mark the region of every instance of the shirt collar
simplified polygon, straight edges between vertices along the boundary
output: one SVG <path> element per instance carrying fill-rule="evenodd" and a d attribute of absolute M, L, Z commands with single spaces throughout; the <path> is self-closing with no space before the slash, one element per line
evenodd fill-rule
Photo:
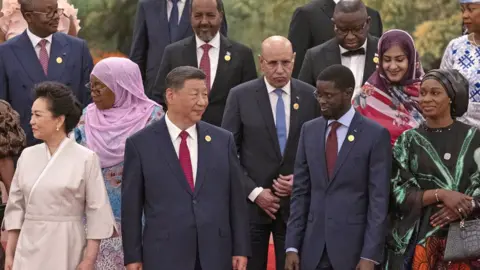
<path fill-rule="evenodd" d="M 355 111 L 352 105 L 349 110 L 337 120 L 332 119 L 328 120 L 328 125 L 335 121 L 339 122 L 339 123 L 348 128 L 349 128 L 350 125 L 355 115 Z"/>
<path fill-rule="evenodd" d="M 180 3 L 182 3 L 186 1 L 187 0 L 176 0 Z M 168 2 L 172 2 L 173 4 L 173 1 L 169 0 L 165 0 Z"/>
<path fill-rule="evenodd" d="M 52 42 L 52 35 L 50 35 L 44 38 L 39 37 L 34 34 L 27 28 L 27 34 L 30 40 L 31 41 L 34 48 L 37 47 L 38 43 L 43 39 L 44 39 L 48 41 L 48 44 L 51 44 Z"/>
<path fill-rule="evenodd" d="M 220 47 L 220 34 L 218 31 L 217 33 L 210 42 L 207 42 L 214 48 L 219 49 Z M 207 43 L 202 40 L 196 35 L 195 36 L 197 49 L 201 47 L 203 45 Z"/>
<path fill-rule="evenodd" d="M 168 111 L 165 115 L 165 119 L 168 131 L 170 135 L 172 141 L 175 141 L 179 136 L 182 131 L 180 128 L 179 128 L 172 122 L 171 121 L 168 116 Z M 191 126 L 185 130 L 189 135 L 189 137 L 195 140 L 197 138 L 197 134 L 196 125 L 193 125 Z"/>
<path fill-rule="evenodd" d="M 335 4 L 338 4 L 340 1 L 341 0 L 334 0 Z"/>
<path fill-rule="evenodd" d="M 291 81 L 289 81 L 285 86 L 281 88 L 287 95 L 290 95 L 291 93 Z M 269 94 L 278 89 L 269 84 L 265 77 L 264 76 L 264 80 L 266 85 L 267 90 Z"/>
<path fill-rule="evenodd" d="M 339 44 L 340 50 L 340 54 L 342 54 L 349 51 L 350 50 L 348 50 L 344 48 L 340 45 Z M 367 38 L 362 46 L 359 48 L 357 49 L 364 48 L 365 52 L 367 49 L 367 42 L 368 38 Z"/>

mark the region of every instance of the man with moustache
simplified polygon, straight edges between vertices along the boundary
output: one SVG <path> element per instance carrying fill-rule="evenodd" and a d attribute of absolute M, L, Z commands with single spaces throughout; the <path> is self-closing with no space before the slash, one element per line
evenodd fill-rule
<path fill-rule="evenodd" d="M 234 134 L 241 164 L 245 172 L 244 185 L 249 203 L 250 231 L 250 237 L 252 249 L 252 255 L 247 268 L 251 270 L 265 270 L 267 266 L 269 239 L 272 232 L 275 246 L 276 269 L 284 269 L 285 257 L 285 236 L 286 224 L 289 214 L 289 199 L 294 181 L 293 176 L 293 168 L 301 126 L 305 122 L 317 117 L 320 113 L 318 104 L 313 95 L 315 88 L 291 77 L 295 55 L 288 39 L 280 36 L 273 36 L 266 39 L 262 44 L 262 50 L 259 60 L 264 77 L 241 84 L 232 89 L 227 100 L 222 126 Z"/>
<path fill-rule="evenodd" d="M 315 95 L 322 109 L 322 117 L 310 121 L 304 124 L 301 131 L 295 165 L 293 191 L 291 199 L 291 211 L 286 234 L 286 270 L 312 269 L 323 270 L 343 269 L 372 270 L 382 262 L 387 224 L 386 220 L 388 211 L 390 174 L 392 159 L 389 131 L 385 128 L 356 112 L 351 105 L 351 98 L 355 84 L 353 73 L 346 66 L 334 65 L 325 69 L 317 78 L 317 88 Z"/>
<path fill-rule="evenodd" d="M 223 36 L 219 31 L 222 22 L 223 4 L 222 0 L 192 0 L 191 13 L 191 21 L 195 36 L 190 37 L 172 44 L 166 47 L 153 90 L 153 99 L 161 104 L 164 108 L 169 109 L 163 97 L 165 92 L 165 79 L 167 74 L 173 69 L 179 66 L 192 66 L 197 67 L 204 71 L 207 77 L 206 81 L 209 92 L 209 105 L 202 119 L 207 122 L 217 126 L 221 125 L 226 100 L 230 89 L 244 82 L 257 78 L 255 65 L 252 50 L 243 45 L 230 40 Z"/>
<path fill-rule="evenodd" d="M 312 85 L 315 86 L 317 76 L 326 68 L 334 64 L 341 64 L 351 69 L 355 77 L 355 93 L 361 90 L 362 86 L 375 70 L 376 66 L 374 59 L 377 51 L 378 39 L 368 33 L 371 25 L 371 17 L 368 16 L 367 9 L 361 0 L 342 0 L 335 6 L 335 10 L 332 20 L 334 24 L 335 37 L 325 43 L 312 48 L 307 51 L 299 76 L 299 79 Z"/>
<path fill-rule="evenodd" d="M 198 270 L 223 270 L 228 269 L 245 270 L 250 250 L 248 239 L 248 223 L 247 206 L 241 184 L 242 171 L 238 160 L 233 134 L 222 129 L 201 121 L 201 117 L 208 105 L 208 89 L 205 82 L 206 76 L 202 71 L 193 67 L 186 66 L 176 68 L 167 75 L 166 82 L 165 100 L 170 108 L 162 119 L 128 138 L 126 142 L 122 190 L 122 232 L 125 264 L 128 270 L 155 270 L 159 269 Z M 142 226 L 142 214 L 145 214 L 145 227 Z"/>
<path fill-rule="evenodd" d="M 22 127 L 26 133 L 28 147 L 40 142 L 33 137 L 30 123 L 31 109 L 33 102 L 32 90 L 34 85 L 44 81 L 57 81 L 67 85 L 71 88 L 79 101 L 85 106 L 91 102 L 90 92 L 86 85 L 88 83 L 93 65 L 92 57 L 85 41 L 56 31 L 60 16 L 63 16 L 63 9 L 58 8 L 57 0 L 20 0 L 21 12 L 28 24 L 28 28 L 21 34 L 0 45 L 0 99 L 7 100 L 20 115 Z"/>
<path fill-rule="evenodd" d="M 292 77 L 297 78 L 300 72 L 305 56 L 306 51 L 311 48 L 322 44 L 335 37 L 334 26 L 332 19 L 335 7 L 342 0 L 312 0 L 311 2 L 296 9 L 294 13 L 290 24 L 289 35 L 288 36 L 292 43 L 296 54 L 296 60 Z M 367 7 L 367 12 L 371 20 L 369 32 L 372 36 L 379 38 L 383 32 L 383 27 L 380 15 L 376 10 Z"/>

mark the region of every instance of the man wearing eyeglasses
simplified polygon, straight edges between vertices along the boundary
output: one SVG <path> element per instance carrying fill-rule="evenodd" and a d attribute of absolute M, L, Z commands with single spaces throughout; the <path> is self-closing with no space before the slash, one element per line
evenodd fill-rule
<path fill-rule="evenodd" d="M 259 60 L 264 77 L 260 78 L 242 84 L 232 89 L 228 97 L 221 127 L 233 132 L 239 154 L 241 164 L 245 172 L 244 185 L 249 204 L 250 228 L 252 255 L 248 263 L 247 270 L 265 270 L 267 265 L 268 249 L 270 236 L 272 232 L 275 247 L 276 269 L 284 269 L 285 257 L 285 240 L 286 224 L 289 214 L 289 200 L 292 189 L 294 164 L 301 126 L 306 122 L 320 115 L 319 107 L 313 95 L 315 88 L 298 80 L 291 78 L 295 55 L 290 42 L 286 37 L 274 36 L 266 39 L 262 44 L 262 49 Z"/>
<path fill-rule="evenodd" d="M 0 45 L 0 99 L 7 100 L 20 115 L 21 119 L 21 124 L 27 135 L 27 142 L 29 146 L 39 143 L 33 136 L 29 123 L 33 101 L 31 91 L 34 85 L 44 81 L 57 81 L 69 86 L 80 102 L 85 106 L 91 101 L 89 90 L 85 86 L 88 82 L 93 63 L 89 50 L 85 41 L 62 33 L 56 33 L 60 17 L 63 13 L 63 9 L 58 8 L 57 0 L 19 0 L 22 14 L 28 24 L 27 30 L 21 34 Z"/>
<path fill-rule="evenodd" d="M 334 24 L 335 38 L 308 50 L 300 71 L 299 79 L 312 85 L 315 86 L 317 76 L 326 68 L 335 64 L 341 64 L 349 68 L 353 73 L 355 77 L 355 94 L 376 69 L 375 54 L 377 50 L 378 39 L 368 33 L 371 25 L 371 18 L 367 12 L 367 8 L 361 0 L 342 0 L 336 5 L 332 20 Z"/>

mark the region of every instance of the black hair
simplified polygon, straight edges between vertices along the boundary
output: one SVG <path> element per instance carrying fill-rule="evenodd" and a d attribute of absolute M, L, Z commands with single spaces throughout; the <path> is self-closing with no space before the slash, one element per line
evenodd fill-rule
<path fill-rule="evenodd" d="M 225 13 L 224 9 L 224 5 L 222 0 L 216 0 L 217 8 L 218 11 L 223 14 Z M 193 8 L 192 9 L 194 0 L 191 0 L 190 3 L 190 12 L 192 12 Z"/>
<path fill-rule="evenodd" d="M 47 81 L 35 85 L 34 89 L 35 95 L 35 99 L 42 98 L 46 99 L 48 102 L 48 108 L 51 113 L 56 117 L 65 116 L 64 128 L 66 134 L 70 133 L 77 125 L 80 119 L 82 112 L 82 106 L 73 93 L 71 89 L 67 86 L 63 84 L 56 82 L 51 82 Z"/>
<path fill-rule="evenodd" d="M 354 13 L 358 11 L 365 11 L 365 14 L 367 14 L 367 10 L 365 4 L 360 0 L 341 0 L 336 4 L 334 12 L 350 13 Z"/>
<path fill-rule="evenodd" d="M 352 72 L 349 68 L 342 65 L 337 64 L 328 67 L 321 72 L 317 77 L 317 81 L 322 81 L 333 82 L 335 87 L 339 90 L 343 92 L 349 89 L 355 89 L 355 78 Z"/>
<path fill-rule="evenodd" d="M 167 74 L 166 79 L 166 88 L 179 89 L 183 88 L 185 81 L 193 79 L 204 80 L 206 79 L 206 74 L 201 70 L 197 68 L 190 66 L 181 66 L 174 69 Z"/>

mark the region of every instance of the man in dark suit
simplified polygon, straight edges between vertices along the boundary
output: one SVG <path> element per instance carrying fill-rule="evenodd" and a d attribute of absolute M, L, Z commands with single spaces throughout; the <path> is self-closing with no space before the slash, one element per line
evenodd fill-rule
<path fill-rule="evenodd" d="M 153 91 L 153 99 L 166 108 L 165 100 L 163 98 L 165 90 L 165 78 L 168 73 L 176 67 L 185 65 L 197 67 L 203 70 L 207 76 L 207 86 L 209 90 L 209 105 L 202 120 L 217 126 L 221 125 L 226 100 L 230 89 L 241 83 L 257 78 L 255 64 L 252 51 L 248 47 L 230 40 L 219 33 L 219 29 L 222 21 L 223 4 L 221 0 L 192 0 L 192 11 L 191 21 L 195 36 L 190 37 L 167 46 L 160 67 Z"/>
<path fill-rule="evenodd" d="M 246 201 L 241 182 L 242 172 L 237 156 L 234 138 L 231 133 L 199 120 L 208 105 L 208 91 L 205 81 L 206 75 L 200 70 L 193 67 L 178 67 L 169 73 L 166 79 L 167 89 L 165 95 L 169 110 L 162 119 L 127 139 L 122 187 L 122 230 L 125 264 L 128 270 L 145 270 L 168 269 L 196 270 L 205 269 L 212 270 L 245 269 L 250 251 L 248 236 L 248 218 Z M 145 227 L 142 226 L 142 213 L 145 213 Z"/>
<path fill-rule="evenodd" d="M 65 34 L 56 32 L 60 16 L 63 16 L 63 9 L 58 9 L 57 0 L 20 0 L 22 14 L 28 24 L 27 30 L 21 34 L 0 45 L 0 99 L 7 100 L 20 115 L 22 127 L 26 133 L 28 147 L 40 142 L 34 138 L 29 122 L 31 117 L 31 107 L 33 103 L 33 96 L 31 92 L 35 84 L 45 81 L 57 81 L 68 85 L 81 103 L 85 106 L 91 101 L 90 92 L 86 85 L 88 83 L 93 65 L 92 57 L 85 41 Z"/>
<path fill-rule="evenodd" d="M 291 78 L 294 59 L 294 54 L 290 42 L 284 37 L 274 36 L 265 40 L 262 45 L 262 53 L 260 57 L 261 69 L 265 76 L 242 84 L 232 89 L 227 100 L 222 126 L 234 134 L 237 147 L 242 165 L 245 173 L 244 184 L 250 205 L 250 230 L 252 249 L 252 256 L 248 265 L 248 270 L 265 270 L 267 265 L 268 249 L 270 234 L 273 233 L 277 269 L 284 269 L 285 257 L 284 251 L 286 223 L 289 214 L 289 198 L 293 181 L 293 168 L 300 129 L 303 123 L 314 118 L 319 115 L 319 107 L 313 95 L 315 88 L 300 81 Z"/>
<path fill-rule="evenodd" d="M 341 65 L 333 65 L 322 72 L 318 77 L 316 95 L 322 109 L 323 116 L 308 122 L 302 127 L 295 165 L 294 181 L 290 217 L 287 228 L 286 243 L 287 252 L 286 269 L 290 270 L 309 269 L 319 269 L 323 270 L 342 269 L 372 270 L 382 262 L 385 237 L 387 229 L 386 221 L 388 209 L 390 173 L 392 158 L 389 132 L 378 124 L 362 116 L 351 107 L 351 98 L 355 83 L 352 71 Z"/>
<path fill-rule="evenodd" d="M 322 44 L 335 36 L 334 25 L 331 20 L 333 16 L 335 6 L 341 1 L 339 0 L 312 0 L 311 2 L 296 9 L 293 15 L 290 25 L 289 38 L 293 45 L 294 51 L 296 55 L 293 77 L 297 78 L 303 63 L 306 51 L 310 48 Z M 380 15 L 377 11 L 367 7 L 368 16 L 372 18 L 371 21 L 370 34 L 376 37 L 380 37 L 383 32 L 383 27 Z"/>
<path fill-rule="evenodd" d="M 360 91 L 361 87 L 376 69 L 376 64 L 374 60 L 377 50 L 378 40 L 379 39 L 368 34 L 372 19 L 368 16 L 367 9 L 361 0 L 354 0 L 352 1 L 341 1 L 336 5 L 333 17 L 333 21 L 335 29 L 335 37 L 323 44 L 313 47 L 307 51 L 299 76 L 299 79 L 312 85 L 315 86 L 317 76 L 327 67 L 334 64 L 341 64 L 349 68 L 354 74 L 356 84 L 354 92 Z"/>
<path fill-rule="evenodd" d="M 130 57 L 130 59 L 139 65 L 144 82 L 146 94 L 151 98 L 151 93 L 160 65 L 165 48 L 170 44 L 188 37 L 192 36 L 193 32 L 190 21 L 191 13 L 191 0 L 140 0 L 137 7 Z M 227 37 L 227 22 L 223 11 L 223 18 L 220 32 Z"/>

